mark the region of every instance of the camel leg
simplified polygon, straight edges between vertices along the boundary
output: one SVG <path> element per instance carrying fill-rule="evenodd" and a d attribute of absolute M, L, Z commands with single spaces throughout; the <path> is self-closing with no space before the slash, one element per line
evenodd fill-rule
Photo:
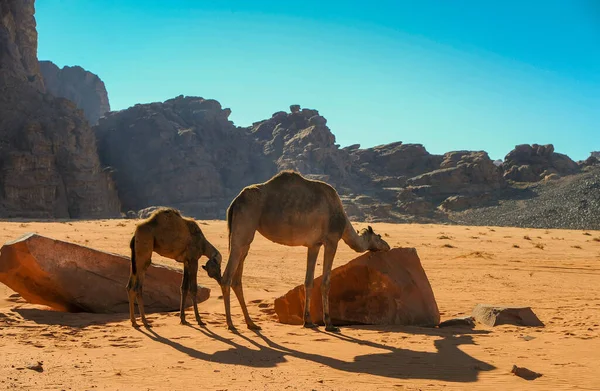
<path fill-rule="evenodd" d="M 247 255 L 247 251 L 243 255 L 236 271 L 233 277 L 232 284 L 232 288 L 240 304 L 248 329 L 253 330 L 261 330 L 261 327 L 255 324 L 250 317 L 245 301 L 244 296 L 242 284 L 242 278 L 244 263 L 245 259 Z"/>
<path fill-rule="evenodd" d="M 189 278 L 188 282 L 189 286 L 189 291 L 192 297 L 192 299 L 196 321 L 200 326 L 204 326 L 206 324 L 201 320 L 198 308 L 197 297 L 197 291 L 198 287 L 197 280 L 198 264 L 198 260 L 190 261 L 189 274 Z"/>
<path fill-rule="evenodd" d="M 151 326 L 148 322 L 145 315 L 144 305 L 143 298 L 143 291 L 144 273 L 140 273 L 138 276 L 137 293 L 136 292 L 137 298 L 138 307 L 143 324 L 146 328 L 150 328 Z"/>
<path fill-rule="evenodd" d="M 226 268 L 223 274 L 221 285 L 224 303 L 225 305 L 226 319 L 229 330 L 235 331 L 235 327 L 232 322 L 230 304 L 230 288 L 231 288 L 238 269 L 243 262 L 249 250 L 249 244 L 243 246 L 233 245 L 231 250 Z M 234 292 L 236 292 L 237 287 L 234 287 Z"/>
<path fill-rule="evenodd" d="M 183 276 L 181 286 L 181 290 L 180 313 L 180 325 L 189 325 L 185 318 L 185 307 L 187 295 L 189 289 L 190 271 L 190 267 L 187 260 L 183 262 L 184 264 Z"/>
<path fill-rule="evenodd" d="M 132 326 L 136 328 L 140 326 L 136 323 L 135 315 L 135 309 L 136 291 L 135 286 L 137 278 L 133 275 L 130 275 L 130 278 L 126 288 L 127 289 L 129 304 L 130 319 Z"/>
<path fill-rule="evenodd" d="M 322 286 L 321 284 L 322 293 L 323 311 L 325 327 L 326 331 L 335 332 L 340 332 L 339 328 L 332 325 L 330 316 L 329 303 L 330 276 L 335 255 L 338 243 L 336 242 L 330 242 L 325 244 L 324 256 L 323 273 Z"/>
<path fill-rule="evenodd" d="M 320 249 L 321 245 L 317 245 L 308 248 L 307 255 L 307 267 L 305 280 L 304 284 L 305 292 L 304 319 L 304 328 L 314 328 L 318 326 L 313 323 L 310 314 L 310 300 L 313 288 L 315 267 Z"/>

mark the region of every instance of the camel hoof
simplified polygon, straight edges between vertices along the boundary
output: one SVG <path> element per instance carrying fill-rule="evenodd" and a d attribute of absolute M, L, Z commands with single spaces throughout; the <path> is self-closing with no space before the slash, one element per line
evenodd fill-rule
<path fill-rule="evenodd" d="M 326 326 L 325 330 L 329 332 L 338 333 L 340 332 L 340 328 L 335 326 L 329 325 L 330 326 Z"/>
<path fill-rule="evenodd" d="M 190 324 L 187 320 L 183 319 L 181 320 L 180 321 L 180 325 L 190 326 Z"/>
<path fill-rule="evenodd" d="M 198 319 L 197 322 L 198 325 L 201 326 L 206 326 L 206 323 Z"/>
<path fill-rule="evenodd" d="M 319 327 L 315 324 L 311 322 L 305 322 L 303 326 L 305 328 L 312 329 L 317 328 Z"/>
<path fill-rule="evenodd" d="M 140 327 L 139 324 L 135 323 L 132 323 L 132 327 L 138 329 Z"/>
<path fill-rule="evenodd" d="M 259 326 L 253 323 L 252 324 L 248 324 L 247 326 L 249 330 L 251 330 L 258 331 L 263 329 Z"/>
<path fill-rule="evenodd" d="M 228 330 L 233 332 L 237 332 L 237 330 L 235 326 L 233 325 L 228 325 Z"/>
<path fill-rule="evenodd" d="M 152 328 L 152 325 L 148 323 L 144 323 L 144 327 L 148 329 Z"/>

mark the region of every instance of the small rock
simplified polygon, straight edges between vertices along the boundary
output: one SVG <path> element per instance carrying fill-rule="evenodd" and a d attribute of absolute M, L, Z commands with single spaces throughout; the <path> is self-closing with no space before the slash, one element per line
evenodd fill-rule
<path fill-rule="evenodd" d="M 438 326 L 439 328 L 457 326 L 467 326 L 472 328 L 475 327 L 475 319 L 471 316 L 466 316 L 468 317 L 463 317 L 451 319 L 441 322 Z"/>
<path fill-rule="evenodd" d="M 533 380 L 537 378 L 542 376 L 542 374 L 535 372 L 523 367 L 519 367 L 515 365 L 513 365 L 511 372 L 515 375 L 520 377 L 526 380 Z"/>
<path fill-rule="evenodd" d="M 540 320 L 533 312 L 530 307 L 504 307 L 482 304 L 478 304 L 474 309 L 471 316 L 477 321 L 488 326 L 495 326 L 505 324 L 534 327 L 543 327 L 544 325 Z"/>
<path fill-rule="evenodd" d="M 29 369 L 39 372 L 43 372 L 43 363 L 42 361 L 38 361 L 37 364 L 28 365 L 26 368 Z"/>

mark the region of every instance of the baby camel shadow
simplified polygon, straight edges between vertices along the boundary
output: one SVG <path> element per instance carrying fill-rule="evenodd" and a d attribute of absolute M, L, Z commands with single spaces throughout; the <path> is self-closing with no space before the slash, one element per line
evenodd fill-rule
<path fill-rule="evenodd" d="M 32 321 L 38 324 L 67 326 L 77 328 L 84 328 L 93 325 L 102 325 L 119 322 L 129 318 L 129 314 L 125 313 L 116 313 L 104 314 L 81 312 L 72 313 L 47 309 L 29 308 L 13 308 L 12 311 L 16 312 L 25 319 Z"/>
<path fill-rule="evenodd" d="M 153 328 L 147 329 L 139 328 L 138 331 L 154 341 L 162 343 L 171 347 L 193 358 L 225 364 L 243 365 L 251 367 L 274 367 L 278 364 L 286 362 L 285 353 L 259 344 L 253 343 L 259 350 L 255 350 L 238 344 L 211 331 L 205 327 L 201 328 L 189 325 L 193 328 L 201 332 L 208 337 L 231 346 L 231 348 L 211 354 L 205 353 L 171 340 L 160 335 Z"/>
<path fill-rule="evenodd" d="M 257 348 L 253 349 L 240 345 L 205 328 L 195 328 L 205 335 L 231 346 L 231 348 L 211 354 L 201 352 L 158 335 L 154 330 L 140 331 L 151 339 L 168 345 L 194 358 L 227 364 L 234 364 L 252 367 L 272 367 L 287 361 L 286 355 L 323 365 L 346 372 L 368 374 L 397 379 L 433 379 L 454 382 L 476 382 L 480 372 L 494 370 L 494 366 L 470 356 L 457 347 L 461 344 L 474 344 L 472 335 L 456 335 L 443 331 L 428 331 L 424 334 L 441 336 L 441 339 L 434 341 L 437 352 L 414 351 L 409 349 L 399 348 L 338 334 L 326 334 L 340 339 L 346 342 L 363 345 L 387 351 L 383 353 L 376 353 L 358 356 L 350 362 L 318 354 L 304 352 L 287 347 L 274 342 L 259 332 L 255 333 L 265 344 L 260 343 L 240 333 L 235 334 Z M 472 330 L 466 333 L 475 334 L 487 333 Z"/>

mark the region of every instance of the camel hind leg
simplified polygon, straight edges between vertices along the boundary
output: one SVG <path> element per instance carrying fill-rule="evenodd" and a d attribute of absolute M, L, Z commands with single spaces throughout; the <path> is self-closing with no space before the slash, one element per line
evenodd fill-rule
<path fill-rule="evenodd" d="M 150 327 L 145 316 L 143 297 L 143 284 L 146 270 L 151 265 L 151 257 L 153 250 L 153 237 L 150 231 L 139 226 L 134 236 L 131 241 L 130 245 L 132 253 L 131 273 L 127 288 L 129 302 L 130 318 L 133 327 L 138 327 L 135 318 L 135 301 L 137 300 L 139 312 L 144 326 Z"/>

